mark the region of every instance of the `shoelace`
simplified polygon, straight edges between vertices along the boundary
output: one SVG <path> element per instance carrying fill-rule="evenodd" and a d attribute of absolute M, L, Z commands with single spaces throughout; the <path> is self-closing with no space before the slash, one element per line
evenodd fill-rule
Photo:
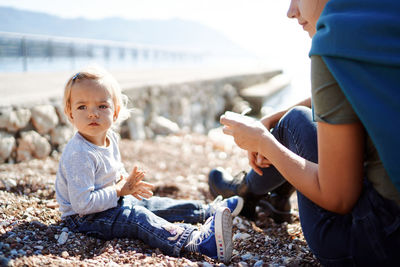
<path fill-rule="evenodd" d="M 209 204 L 210 209 L 210 213 L 213 214 L 216 212 L 217 208 L 221 206 L 222 205 L 223 197 L 220 195 L 218 195 L 214 200 L 213 202 Z"/>
<path fill-rule="evenodd" d="M 205 223 L 201 226 L 199 230 L 193 232 L 190 240 L 185 247 L 187 248 L 187 250 L 194 252 L 198 251 L 197 250 L 198 245 L 204 240 L 204 238 L 208 237 L 211 233 L 212 232 L 211 225 L 213 218 L 213 216 L 207 219 Z"/>

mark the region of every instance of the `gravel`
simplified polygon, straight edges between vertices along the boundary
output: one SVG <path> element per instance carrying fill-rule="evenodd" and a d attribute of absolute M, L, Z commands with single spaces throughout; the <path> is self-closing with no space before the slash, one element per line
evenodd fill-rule
<path fill-rule="evenodd" d="M 205 256 L 194 253 L 187 253 L 178 258 L 165 255 L 158 249 L 150 247 L 139 240 L 117 239 L 106 241 L 71 232 L 61 221 L 55 197 L 54 184 L 59 154 L 54 154 L 44 160 L 33 160 L 16 164 L 0 164 L 0 266 L 163 266 L 225 266 L 220 263 Z M 235 146 L 229 138 L 222 138 L 218 134 L 208 135 L 188 134 L 160 137 L 152 140 L 136 141 L 122 139 L 120 148 L 123 160 L 129 172 L 135 165 L 146 171 L 146 180 L 156 184 L 155 195 L 172 197 L 179 199 L 198 199 L 208 204 L 213 199 L 208 191 L 207 176 L 210 170 L 221 165 L 234 173 L 248 168 L 246 153 Z M 320 266 L 305 242 L 297 215 L 293 215 L 293 223 L 276 224 L 268 217 L 268 213 L 258 206 L 259 216 L 255 222 L 240 216 L 234 218 L 233 230 L 234 250 L 230 266 Z"/>

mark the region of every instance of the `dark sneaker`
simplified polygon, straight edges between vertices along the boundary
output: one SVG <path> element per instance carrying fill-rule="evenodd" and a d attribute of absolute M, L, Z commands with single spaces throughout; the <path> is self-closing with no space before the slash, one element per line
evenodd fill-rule
<path fill-rule="evenodd" d="M 222 195 L 222 197 L 227 198 L 236 195 L 242 197 L 244 201 L 244 205 L 240 215 L 244 216 L 251 220 L 255 220 L 257 216 L 256 211 L 256 206 L 260 206 L 269 211 L 270 216 L 276 223 L 291 222 L 291 208 L 289 199 L 291 195 L 295 190 L 293 186 L 286 182 L 268 194 L 262 195 L 256 195 L 250 192 L 245 179 L 247 173 L 243 171 L 238 174 L 233 176 L 221 167 L 211 170 L 208 180 L 210 191 L 213 196 Z"/>
<path fill-rule="evenodd" d="M 269 216 L 277 223 L 281 223 L 285 222 L 292 223 L 292 214 L 291 209 L 290 198 L 293 193 L 295 189 L 292 185 L 286 182 L 271 192 L 264 198 L 259 201 L 259 205 L 263 207 L 270 212 Z"/>
<path fill-rule="evenodd" d="M 237 216 L 241 211 L 243 207 L 244 202 L 243 198 L 239 196 L 234 196 L 229 198 L 223 199 L 222 195 L 218 195 L 213 202 L 209 204 L 210 212 L 210 214 L 214 214 L 218 207 L 228 207 L 232 215 L 233 216 Z"/>
<path fill-rule="evenodd" d="M 256 217 L 255 209 L 259 199 L 264 196 L 257 196 L 251 193 L 248 188 L 245 179 L 247 173 L 244 170 L 233 177 L 232 175 L 222 168 L 219 167 L 210 171 L 208 181 L 211 194 L 215 197 L 222 194 L 222 197 L 226 198 L 237 195 L 243 198 L 244 202 L 244 205 L 240 215 L 247 217 L 249 219 L 254 220 Z"/>
<path fill-rule="evenodd" d="M 215 197 L 220 195 L 226 198 L 237 195 L 244 197 L 240 193 L 246 193 L 241 191 L 246 191 L 247 187 L 245 184 L 244 177 L 246 176 L 246 172 L 241 172 L 234 177 L 229 173 L 222 168 L 219 167 L 210 171 L 208 181 L 211 194 Z"/>
<path fill-rule="evenodd" d="M 232 241 L 232 217 L 229 208 L 225 207 L 218 207 L 212 217 L 210 217 L 200 229 L 192 233 L 189 241 L 185 247 L 186 251 L 198 252 L 200 253 L 228 264 L 231 258 L 233 246 Z"/>

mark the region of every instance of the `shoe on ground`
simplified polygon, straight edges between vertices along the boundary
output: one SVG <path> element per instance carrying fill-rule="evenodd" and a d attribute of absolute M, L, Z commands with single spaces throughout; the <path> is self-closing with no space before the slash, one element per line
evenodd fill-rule
<path fill-rule="evenodd" d="M 246 172 L 241 172 L 234 177 L 224 169 L 220 167 L 211 170 L 209 174 L 208 181 L 210 192 L 215 198 L 220 195 L 226 198 L 237 195 L 244 197 L 244 194 L 246 194 L 247 188 L 245 181 Z"/>
<path fill-rule="evenodd" d="M 243 207 L 244 202 L 243 198 L 239 196 L 234 196 L 229 198 L 223 199 L 222 195 L 218 195 L 213 202 L 209 204 L 210 212 L 212 214 L 214 214 L 218 207 L 228 207 L 233 217 L 237 216 L 241 211 Z"/>
<path fill-rule="evenodd" d="M 185 248 L 187 251 L 198 252 L 225 263 L 228 264 L 231 258 L 233 249 L 232 236 L 232 217 L 229 208 L 225 207 L 218 207 L 214 215 L 207 220 L 200 230 L 195 231 L 191 234 L 190 239 Z"/>
<path fill-rule="evenodd" d="M 270 194 L 265 198 L 259 201 L 259 205 L 269 212 L 269 217 L 273 219 L 275 223 L 276 223 L 280 224 L 284 222 L 291 223 L 292 221 L 292 215 L 290 202 L 289 198 L 280 196 L 276 194 L 272 193 L 273 194 Z"/>
<path fill-rule="evenodd" d="M 251 220 L 256 220 L 256 213 L 255 211 L 256 205 L 262 196 L 255 195 L 250 192 L 246 183 L 245 178 L 247 173 L 243 171 L 234 176 L 233 176 L 221 167 L 218 168 L 211 170 L 209 174 L 208 180 L 210 192 L 216 198 L 219 194 L 224 198 L 229 198 L 229 197 L 237 195 L 243 198 L 244 202 L 244 206 L 239 214 Z"/>
<path fill-rule="evenodd" d="M 209 174 L 208 181 L 211 194 L 215 197 L 219 194 L 226 198 L 236 195 L 242 197 L 244 201 L 244 205 L 240 214 L 251 220 L 255 220 L 257 217 L 256 210 L 256 206 L 260 206 L 269 211 L 270 217 L 277 223 L 290 222 L 292 221 L 290 201 L 289 199 L 291 195 L 295 190 L 293 186 L 286 182 L 281 185 L 268 194 L 262 195 L 256 195 L 250 192 L 245 180 L 247 174 L 243 171 L 234 176 L 219 166 L 218 168 L 212 170 Z"/>

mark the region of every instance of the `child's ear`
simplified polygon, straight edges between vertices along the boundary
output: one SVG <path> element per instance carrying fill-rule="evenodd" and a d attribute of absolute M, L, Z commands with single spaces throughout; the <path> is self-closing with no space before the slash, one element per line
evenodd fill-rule
<path fill-rule="evenodd" d="M 115 109 L 113 118 L 114 122 L 118 119 L 118 117 L 120 110 L 120 106 L 116 106 Z"/>
<path fill-rule="evenodd" d="M 71 109 L 67 110 L 66 109 L 65 114 L 70 122 L 73 123 L 73 118 L 71 110 L 69 110 Z"/>

